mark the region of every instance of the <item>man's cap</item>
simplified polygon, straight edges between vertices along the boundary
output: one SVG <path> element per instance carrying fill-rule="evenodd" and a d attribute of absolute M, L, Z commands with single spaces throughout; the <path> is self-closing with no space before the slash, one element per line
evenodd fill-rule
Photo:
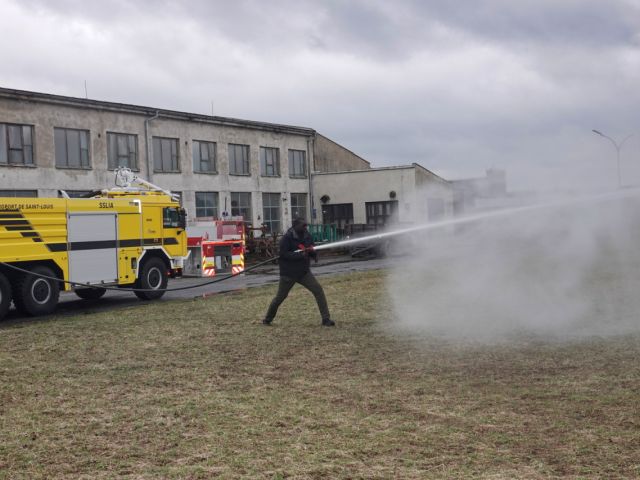
<path fill-rule="evenodd" d="M 293 219 L 293 224 L 292 224 L 294 227 L 299 225 L 303 225 L 306 226 L 307 224 L 306 220 L 302 217 L 297 217 Z"/>

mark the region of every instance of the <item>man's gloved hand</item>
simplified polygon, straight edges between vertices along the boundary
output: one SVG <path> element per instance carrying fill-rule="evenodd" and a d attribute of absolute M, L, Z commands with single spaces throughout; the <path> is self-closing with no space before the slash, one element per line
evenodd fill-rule
<path fill-rule="evenodd" d="M 307 255 L 312 257 L 313 258 L 315 263 L 319 262 L 318 261 L 318 257 L 317 254 L 313 245 L 306 247 L 305 251 Z"/>

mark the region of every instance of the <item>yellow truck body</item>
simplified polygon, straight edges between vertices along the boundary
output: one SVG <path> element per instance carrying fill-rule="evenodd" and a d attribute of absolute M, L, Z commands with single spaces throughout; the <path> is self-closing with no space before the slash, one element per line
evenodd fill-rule
<path fill-rule="evenodd" d="M 58 291 L 73 289 L 83 298 L 97 298 L 104 293 L 103 286 L 137 287 L 136 295 L 146 300 L 162 297 L 169 276 L 181 275 L 184 259 L 187 255 L 186 214 L 177 201 L 166 193 L 155 191 L 129 191 L 117 189 L 111 191 L 104 191 L 91 198 L 0 198 L 0 319 L 7 313 L 11 299 L 19 310 L 32 315 L 48 313 L 54 309 L 58 299 Z M 52 276 L 61 281 L 55 282 L 44 278 Z M 26 273 L 10 267 L 12 266 L 33 273 Z M 82 284 L 75 286 L 64 281 Z"/>

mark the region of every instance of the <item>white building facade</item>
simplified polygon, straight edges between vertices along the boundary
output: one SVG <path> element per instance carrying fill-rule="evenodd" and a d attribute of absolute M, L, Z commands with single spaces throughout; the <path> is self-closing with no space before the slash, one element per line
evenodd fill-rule
<path fill-rule="evenodd" d="M 307 128 L 200 115 L 128 105 L 6 89 L 0 89 L 0 196 L 57 196 L 60 189 L 77 196 L 114 185 L 114 170 L 120 166 L 129 167 L 142 177 L 164 188 L 180 193 L 191 222 L 240 214 L 255 225 L 265 224 L 273 231 L 282 231 L 295 215 L 309 216 L 310 168 L 313 163 L 315 130 Z"/>

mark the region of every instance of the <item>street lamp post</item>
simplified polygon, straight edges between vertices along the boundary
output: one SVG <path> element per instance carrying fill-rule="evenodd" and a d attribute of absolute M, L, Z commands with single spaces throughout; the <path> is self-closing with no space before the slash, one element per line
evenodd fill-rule
<path fill-rule="evenodd" d="M 609 140 L 613 145 L 616 150 L 617 170 L 618 188 L 621 188 L 622 184 L 621 184 L 620 161 L 620 151 L 625 142 L 634 135 L 634 133 L 630 134 L 623 139 L 619 144 L 612 138 L 608 136 L 597 130 L 593 129 L 592 132 L 596 134 Z"/>

